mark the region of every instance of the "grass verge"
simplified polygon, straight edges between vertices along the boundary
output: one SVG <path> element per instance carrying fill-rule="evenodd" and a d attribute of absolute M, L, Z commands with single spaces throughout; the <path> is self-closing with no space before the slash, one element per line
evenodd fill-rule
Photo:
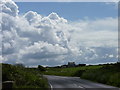
<path fill-rule="evenodd" d="M 5 81 L 14 81 L 13 89 L 14 88 L 48 88 L 48 84 L 47 79 L 46 79 L 43 77 L 41 72 L 36 69 L 24 68 L 26 67 L 12 65 L 8 64 L 2 64 L 2 79 L 3 83 Z"/>

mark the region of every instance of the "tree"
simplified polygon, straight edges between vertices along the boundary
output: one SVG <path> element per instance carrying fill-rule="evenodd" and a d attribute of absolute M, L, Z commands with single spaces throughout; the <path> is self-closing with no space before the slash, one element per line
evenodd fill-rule
<path fill-rule="evenodd" d="M 46 71 L 46 68 L 40 65 L 38 65 L 38 69 L 41 71 Z"/>
<path fill-rule="evenodd" d="M 17 63 L 19 64 L 15 64 L 14 66 L 18 67 L 25 68 L 25 65 L 21 63 Z"/>

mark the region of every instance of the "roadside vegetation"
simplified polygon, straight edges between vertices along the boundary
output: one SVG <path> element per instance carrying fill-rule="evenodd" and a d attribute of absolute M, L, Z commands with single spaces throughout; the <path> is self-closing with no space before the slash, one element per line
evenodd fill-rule
<path fill-rule="evenodd" d="M 66 76 L 77 76 L 84 79 L 90 80 L 92 81 L 101 83 L 110 85 L 118 87 L 120 87 L 120 63 L 116 63 L 114 64 L 95 65 L 85 66 L 80 67 L 76 67 L 62 68 L 52 68 L 54 67 L 49 68 L 51 67 L 47 68 L 47 69 L 44 73 L 44 74 L 51 75 Z"/>
<path fill-rule="evenodd" d="M 79 76 L 82 78 L 90 80 L 97 82 L 106 84 L 118 87 L 120 87 L 120 63 L 116 63 L 118 64 L 103 65 L 101 68 L 95 69 L 87 70 L 81 75 Z"/>
<path fill-rule="evenodd" d="M 106 84 L 113 86 L 120 87 L 120 63 L 114 63 L 116 64 L 111 64 L 95 65 L 84 66 L 74 67 L 58 67 L 60 68 L 54 67 L 49 67 L 45 68 L 40 65 L 39 64 L 38 68 L 26 68 L 22 65 L 18 65 L 2 64 L 2 81 L 14 81 L 13 89 L 14 88 L 43 88 L 39 90 L 49 89 L 48 88 L 48 83 L 47 79 L 43 77 L 43 74 L 47 75 L 51 75 L 66 76 L 76 76 L 85 79 L 90 80 L 92 81 L 101 83 Z"/>
<path fill-rule="evenodd" d="M 43 88 L 39 90 L 44 90 L 44 89 L 46 90 L 48 87 L 48 83 L 46 78 L 44 78 L 40 70 L 39 70 L 35 68 L 26 68 L 22 65 L 14 65 L 6 64 L 2 64 L 2 79 L 3 83 L 5 81 L 14 81 L 13 89 L 14 88 Z"/>
<path fill-rule="evenodd" d="M 2 64 L 0 62 L 0 83 L 2 80 Z M 1 88 L 1 84 L 0 86 Z"/>

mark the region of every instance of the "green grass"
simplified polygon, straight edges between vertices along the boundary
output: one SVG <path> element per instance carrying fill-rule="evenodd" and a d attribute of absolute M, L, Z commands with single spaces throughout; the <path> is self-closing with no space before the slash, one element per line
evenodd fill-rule
<path fill-rule="evenodd" d="M 79 67 L 63 68 L 47 68 L 47 71 L 43 73 L 45 74 L 50 75 L 66 76 L 76 76 L 80 77 L 84 79 L 90 80 L 92 81 L 101 83 L 110 85 L 118 87 L 120 87 L 120 63 L 115 63 L 117 64 L 113 64 L 99 65 L 87 66 Z"/>
<path fill-rule="evenodd" d="M 47 68 L 46 72 L 44 72 L 44 74 L 51 75 L 65 76 L 80 76 L 76 74 L 80 71 L 81 71 L 95 69 L 103 67 L 101 66 L 95 65 L 97 66 L 90 66 L 76 67 L 62 68 Z"/>
<path fill-rule="evenodd" d="M 92 80 L 93 81 L 102 83 L 114 86 L 119 87 L 120 87 L 120 63 L 116 64 L 108 65 L 103 65 L 103 67 L 96 69 L 92 70 L 94 69 L 88 70 L 86 70 L 80 77 L 85 79 Z"/>
<path fill-rule="evenodd" d="M 43 77 L 41 72 L 35 69 L 31 69 L 19 66 L 12 65 L 8 64 L 2 64 L 2 80 L 5 81 L 13 81 L 15 82 L 13 86 L 13 88 L 48 88 L 48 84 L 47 79 L 46 79 Z"/>

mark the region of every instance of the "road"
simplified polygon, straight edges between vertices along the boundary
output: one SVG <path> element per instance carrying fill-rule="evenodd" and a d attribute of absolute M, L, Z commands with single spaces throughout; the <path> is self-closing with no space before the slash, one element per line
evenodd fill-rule
<path fill-rule="evenodd" d="M 59 76 L 47 75 L 43 75 L 48 79 L 49 85 L 50 83 L 51 90 L 120 90 L 120 89 L 119 89 L 115 87 L 110 86 L 98 83 L 96 83 L 86 80 L 81 79 L 78 77 L 67 77 Z"/>

